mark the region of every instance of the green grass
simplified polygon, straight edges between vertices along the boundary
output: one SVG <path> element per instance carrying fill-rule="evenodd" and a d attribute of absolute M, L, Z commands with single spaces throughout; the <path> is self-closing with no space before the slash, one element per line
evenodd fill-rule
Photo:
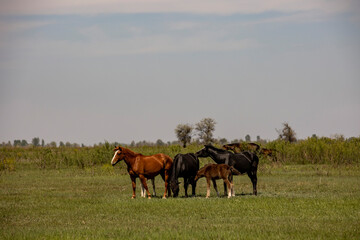
<path fill-rule="evenodd" d="M 130 199 L 132 194 L 130 178 L 118 166 L 114 170 L 106 165 L 82 170 L 77 168 L 41 170 L 37 168 L 19 167 L 14 171 L 4 171 L 0 173 L 0 239 L 169 239 L 358 239 L 360 235 L 360 165 L 339 166 L 319 165 L 262 165 L 259 172 L 258 186 L 259 196 L 250 195 L 252 191 L 251 182 L 247 176 L 236 176 L 235 183 L 236 197 L 229 199 L 223 197 L 218 198 L 212 187 L 210 199 L 205 199 L 206 189 L 205 179 L 199 179 L 196 198 L 169 198 L 165 200 L 158 197 L 150 199 L 142 199 L 137 188 L 137 199 Z M 156 180 L 158 196 L 162 195 L 164 188 L 163 182 L 159 176 Z M 218 181 L 218 188 L 223 192 L 222 182 Z M 181 188 L 180 196 L 184 195 L 183 188 Z"/>

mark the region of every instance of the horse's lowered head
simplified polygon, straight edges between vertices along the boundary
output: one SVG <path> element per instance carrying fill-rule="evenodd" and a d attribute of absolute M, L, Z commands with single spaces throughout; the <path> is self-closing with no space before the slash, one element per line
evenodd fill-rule
<path fill-rule="evenodd" d="M 182 183 L 177 180 L 174 181 L 170 181 L 170 187 L 173 193 L 173 196 L 176 197 L 178 196 L 180 187 L 179 188 L 179 184 Z"/>
<path fill-rule="evenodd" d="M 120 161 L 124 159 L 123 149 L 119 146 L 114 148 L 114 152 L 115 152 L 113 157 L 111 161 L 111 165 L 114 166 Z"/>

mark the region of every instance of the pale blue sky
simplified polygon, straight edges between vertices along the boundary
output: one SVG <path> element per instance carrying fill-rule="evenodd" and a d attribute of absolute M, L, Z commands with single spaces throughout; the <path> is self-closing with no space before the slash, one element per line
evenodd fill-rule
<path fill-rule="evenodd" d="M 191 1 L 160 1 L 122 1 L 118 4 L 110 0 L 102 1 L 80 1 L 75 5 L 70 1 L 49 1 L 35 0 L 31 6 L 17 0 L 0 2 L 0 142 L 17 139 L 43 138 L 46 142 L 63 141 L 92 144 L 107 140 L 128 143 L 135 141 L 175 140 L 174 128 L 180 123 L 194 124 L 206 117 L 214 118 L 217 123 L 214 137 L 224 137 L 229 140 L 243 138 L 249 133 L 254 140 L 258 134 L 265 139 L 275 139 L 277 135 L 275 128 L 280 129 L 283 122 L 288 122 L 296 132 L 299 139 L 315 134 L 328 137 L 334 134 L 343 134 L 347 137 L 360 136 L 360 28 L 359 5 L 356 1 L 242 1 L 238 4 L 231 1 L 200 1 L 196 4 Z"/>

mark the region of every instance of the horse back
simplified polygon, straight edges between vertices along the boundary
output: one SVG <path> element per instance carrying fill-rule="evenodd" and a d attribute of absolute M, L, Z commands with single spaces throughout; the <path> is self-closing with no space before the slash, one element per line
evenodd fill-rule
<path fill-rule="evenodd" d="M 195 154 L 189 153 L 187 154 L 177 154 L 174 159 L 172 171 L 178 177 L 191 176 L 195 176 L 197 172 L 199 169 L 199 161 Z"/>
<path fill-rule="evenodd" d="M 218 179 L 223 179 L 228 178 L 229 174 L 231 174 L 230 166 L 226 164 L 211 164 L 213 165 L 206 166 L 205 175 L 205 177 L 210 178 L 215 180 Z"/>
<path fill-rule="evenodd" d="M 256 154 L 246 151 L 241 153 L 235 154 L 232 157 L 232 164 L 229 164 L 235 167 L 239 172 L 243 173 L 247 172 L 252 169 L 257 167 L 259 160 Z"/>
<path fill-rule="evenodd" d="M 172 159 L 168 156 L 164 154 L 160 153 L 161 154 L 158 154 L 147 156 L 140 155 L 136 157 L 136 162 L 133 167 L 133 171 L 137 173 L 138 174 L 142 174 L 148 177 L 155 176 L 161 172 L 165 170 L 170 170 L 172 165 Z"/>

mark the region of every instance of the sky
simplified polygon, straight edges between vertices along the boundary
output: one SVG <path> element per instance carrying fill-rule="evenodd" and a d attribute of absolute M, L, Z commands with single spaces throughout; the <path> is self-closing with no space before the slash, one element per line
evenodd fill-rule
<path fill-rule="evenodd" d="M 248 133 L 254 141 L 258 135 L 263 139 L 272 140 L 278 137 L 276 129 L 281 129 L 284 122 L 288 122 L 301 140 L 314 134 L 327 137 L 342 134 L 346 137 L 360 137 L 360 2 L 356 0 L 238 0 L 201 0 L 197 1 L 181 0 L 78 0 L 47 1 L 43 0 L 0 0 L 0 143 L 22 138 L 30 142 L 32 138 L 38 137 L 48 142 L 69 142 L 90 145 L 105 141 L 127 143 L 145 140 L 155 142 L 158 138 L 165 142 L 177 140 L 174 131 L 178 124 L 195 124 L 208 116 L 216 121 L 215 138 L 244 139 Z"/>

